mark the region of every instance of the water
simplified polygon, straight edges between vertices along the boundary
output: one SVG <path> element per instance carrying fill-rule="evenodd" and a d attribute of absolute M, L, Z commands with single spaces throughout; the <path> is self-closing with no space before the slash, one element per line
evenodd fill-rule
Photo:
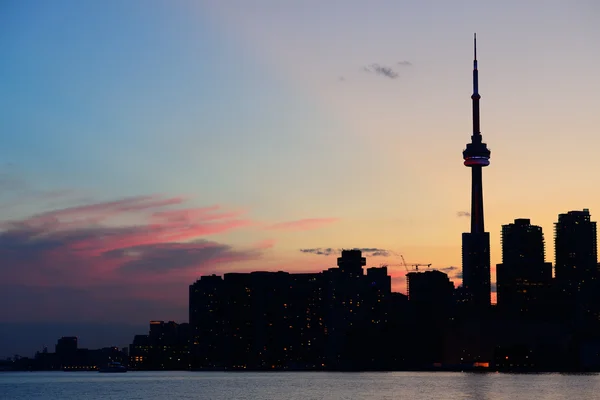
<path fill-rule="evenodd" d="M 123 374 L 102 374 L 95 372 L 37 372 L 33 373 L 0 373 L 0 400 L 53 400 L 150 400 L 154 399 L 253 400 L 301 400 L 398 399 L 472 399 L 476 400 L 495 399 L 551 399 L 600 399 L 600 375 L 531 374 L 527 375 L 500 374 L 399 372 L 381 373 L 279 373 L 161 372 L 130 372 Z"/>

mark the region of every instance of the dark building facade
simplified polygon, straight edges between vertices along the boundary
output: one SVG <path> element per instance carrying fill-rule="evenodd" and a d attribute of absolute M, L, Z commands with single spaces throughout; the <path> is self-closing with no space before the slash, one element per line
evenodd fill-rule
<path fill-rule="evenodd" d="M 420 272 L 411 272 L 406 275 L 408 299 L 414 314 L 414 325 L 410 328 L 414 336 L 410 342 L 419 349 L 418 355 L 414 361 L 419 364 L 424 365 L 443 362 L 444 353 L 444 333 L 447 328 L 449 319 L 452 313 L 454 300 L 454 285 L 450 280 L 447 274 L 436 270 Z"/>
<path fill-rule="evenodd" d="M 320 273 L 294 274 L 279 272 L 229 273 L 222 276 L 204 276 L 190 286 L 190 315 L 192 367 L 200 369 L 295 369 L 350 368 L 354 365 L 364 366 L 365 362 L 380 363 L 383 351 L 377 351 L 378 339 L 385 335 L 391 308 L 391 279 L 385 267 L 364 269 L 365 259 L 359 250 L 344 250 L 338 261 L 338 267 Z"/>
<path fill-rule="evenodd" d="M 317 349 L 323 345 L 322 274 L 291 274 L 284 272 L 253 272 L 249 273 L 229 273 L 222 276 L 204 276 L 190 287 L 190 323 L 192 335 L 192 355 L 194 368 L 215 369 L 280 369 L 285 364 L 302 364 L 305 358 L 309 358 L 313 348 Z M 310 366 L 316 365 L 316 359 L 310 359 Z"/>
<path fill-rule="evenodd" d="M 483 200 L 482 168 L 489 165 L 490 152 L 483 141 L 480 131 L 480 120 L 479 101 L 481 96 L 478 91 L 478 75 L 476 49 L 475 41 L 473 77 L 472 111 L 473 131 L 470 141 L 463 152 L 464 165 L 471 168 L 472 177 L 471 200 L 471 232 L 462 234 L 462 250 L 463 284 L 464 290 L 467 296 L 467 302 L 472 306 L 479 308 L 485 308 L 490 306 L 491 302 L 490 270 L 490 246 L 489 233 L 485 232 L 484 223 Z"/>
<path fill-rule="evenodd" d="M 525 313 L 536 310 L 540 310 L 547 303 L 552 281 L 552 264 L 545 262 L 545 244 L 542 228 L 531 224 L 529 219 L 515 219 L 514 223 L 502 225 L 502 263 L 497 265 L 497 304 L 500 310 L 517 313 Z"/>
<path fill-rule="evenodd" d="M 186 323 L 179 324 L 173 321 L 151 321 L 148 335 L 135 335 L 133 341 L 129 347 L 129 364 L 132 369 L 141 370 L 187 370 L 190 366 L 190 325 Z"/>
<path fill-rule="evenodd" d="M 598 270 L 597 249 L 597 235 L 596 222 L 592 221 L 588 208 L 581 211 L 571 211 L 558 215 L 558 220 L 555 224 L 555 284 L 561 300 L 564 314 L 573 316 L 579 323 L 600 325 L 600 282 Z"/>
<path fill-rule="evenodd" d="M 581 211 L 571 211 L 558 215 L 558 221 L 555 225 L 555 273 L 557 282 L 570 294 L 574 294 L 579 291 L 581 284 L 598 278 L 597 239 L 596 222 L 591 221 L 591 217 L 588 208 Z"/>
<path fill-rule="evenodd" d="M 444 304 L 451 304 L 453 300 L 454 285 L 450 280 L 447 274 L 436 270 L 431 271 L 417 272 L 411 272 L 406 275 L 407 281 L 407 292 L 409 301 L 422 304 L 428 303 L 437 305 Z"/>
<path fill-rule="evenodd" d="M 55 352 L 58 354 L 71 354 L 75 353 L 78 349 L 78 338 L 73 336 L 71 337 L 63 337 L 59 338 L 55 347 Z"/>

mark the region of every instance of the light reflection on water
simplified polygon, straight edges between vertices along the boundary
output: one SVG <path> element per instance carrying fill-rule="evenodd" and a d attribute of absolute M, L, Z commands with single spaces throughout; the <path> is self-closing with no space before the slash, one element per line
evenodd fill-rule
<path fill-rule="evenodd" d="M 407 372 L 372 373 L 355 373 L 267 372 L 263 373 L 231 372 L 130 372 L 123 374 L 102 374 L 95 372 L 35 372 L 31 373 L 0 373 L 0 398 L 14 400 L 54 399 L 61 400 L 101 400 L 203 399 L 220 400 L 238 399 L 243 400 L 257 399 L 264 400 L 299 400 L 326 399 L 337 400 L 360 399 L 472 399 L 476 400 L 493 399 L 567 399 L 571 400 L 600 398 L 600 374 L 582 374 L 578 375 L 558 374 L 445 373 Z"/>

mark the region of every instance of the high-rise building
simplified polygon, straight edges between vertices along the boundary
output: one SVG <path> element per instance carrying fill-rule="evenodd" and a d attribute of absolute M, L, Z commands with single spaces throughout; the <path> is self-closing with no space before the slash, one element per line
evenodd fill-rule
<path fill-rule="evenodd" d="M 337 264 L 340 270 L 344 273 L 349 275 L 358 276 L 363 276 L 364 273 L 363 268 L 366 264 L 366 258 L 362 256 L 362 252 L 356 248 L 352 250 L 343 250 L 341 256 L 337 260 Z"/>
<path fill-rule="evenodd" d="M 190 325 L 192 332 L 192 367 L 204 369 L 230 368 L 235 369 L 337 368 L 368 362 L 371 366 L 381 362 L 390 355 L 381 345 L 381 336 L 388 334 L 391 300 L 391 279 L 385 267 L 363 269 L 366 263 L 361 250 L 343 250 L 337 267 L 318 273 L 291 274 L 286 272 L 227 273 L 222 276 L 204 276 L 190 286 Z M 158 321 L 155 326 L 163 326 Z"/>
<path fill-rule="evenodd" d="M 450 313 L 452 309 L 454 285 L 446 273 L 435 270 L 420 272 L 411 272 L 406 275 L 408 298 L 411 308 L 414 313 L 415 323 L 410 328 L 415 337 L 410 342 L 420 349 L 417 359 L 419 362 L 434 363 L 442 359 L 444 346 L 443 333 L 448 325 Z"/>
<path fill-rule="evenodd" d="M 135 335 L 133 342 L 129 347 L 129 358 L 130 366 L 137 369 L 144 370 L 181 370 L 190 368 L 190 350 L 189 341 L 190 337 L 189 324 L 185 323 L 179 324 L 172 321 L 150 321 L 149 335 Z"/>
<path fill-rule="evenodd" d="M 572 211 L 558 216 L 558 221 L 555 225 L 555 274 L 556 280 L 562 291 L 569 295 L 574 295 L 580 291 L 584 285 L 598 279 L 597 240 L 596 222 L 591 221 L 591 217 L 588 208 L 581 211 Z"/>
<path fill-rule="evenodd" d="M 489 233 L 485 231 L 484 226 L 482 168 L 489 165 L 490 152 L 486 144 L 482 142 L 482 136 L 480 132 L 480 118 L 479 105 L 480 95 L 478 91 L 478 76 L 476 46 L 476 39 L 474 39 L 474 57 L 472 105 L 473 133 L 470 141 L 463 152 L 464 165 L 471 168 L 472 177 L 471 220 L 471 231 L 462 235 L 463 288 L 468 298 L 469 303 L 479 308 L 489 306 L 491 302 L 490 271 L 490 246 Z"/>
<path fill-rule="evenodd" d="M 210 275 L 212 276 L 203 276 L 189 287 L 189 321 L 191 328 L 191 338 L 192 358 L 197 363 L 211 368 L 218 367 L 222 364 L 222 353 L 224 345 L 225 323 L 225 301 L 227 297 L 222 276 Z"/>
<path fill-rule="evenodd" d="M 545 262 L 545 246 L 542 228 L 531 224 L 529 219 L 515 219 L 514 223 L 502 225 L 502 263 L 497 265 L 497 305 L 504 310 L 516 312 L 527 312 L 533 309 L 537 309 L 545 303 L 552 278 L 552 264 Z"/>
<path fill-rule="evenodd" d="M 436 270 L 431 271 L 417 272 L 411 272 L 406 274 L 407 282 L 407 292 L 409 301 L 413 303 L 428 303 L 436 305 L 451 303 L 453 297 L 454 285 L 450 280 L 447 274 Z"/>

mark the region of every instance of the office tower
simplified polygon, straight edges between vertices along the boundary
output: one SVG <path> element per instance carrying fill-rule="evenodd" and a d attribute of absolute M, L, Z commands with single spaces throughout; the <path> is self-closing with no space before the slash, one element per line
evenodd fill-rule
<path fill-rule="evenodd" d="M 531 224 L 529 219 L 515 219 L 514 223 L 502 225 L 502 263 L 497 265 L 497 303 L 499 308 L 507 311 L 524 313 L 543 306 L 552 280 L 552 264 L 545 262 L 545 246 L 542 228 Z"/>
<path fill-rule="evenodd" d="M 476 49 L 476 37 L 474 43 L 474 58 L 473 81 L 472 107 L 473 133 L 470 141 L 463 152 L 464 165 L 471 168 L 472 177 L 471 220 L 471 231 L 462 235 L 463 286 L 468 298 L 468 302 L 479 308 L 489 306 L 491 301 L 490 286 L 490 247 L 489 233 L 484 228 L 482 173 L 482 168 L 489 165 L 490 152 L 486 144 L 482 142 L 482 136 L 480 132 L 480 118 L 479 105 L 480 95 L 478 91 L 478 75 Z"/>
<path fill-rule="evenodd" d="M 437 306 L 446 305 L 452 302 L 453 297 L 454 285 L 450 280 L 447 274 L 436 270 L 421 272 L 411 272 L 406 275 L 407 281 L 407 288 L 408 298 L 411 303 L 433 304 Z"/>
<path fill-rule="evenodd" d="M 555 225 L 555 275 L 557 283 L 565 294 L 571 296 L 577 294 L 586 284 L 597 280 L 598 274 L 596 223 L 591 221 L 589 210 L 585 209 L 581 211 L 572 211 L 558 216 L 558 221 Z"/>
<path fill-rule="evenodd" d="M 411 272 L 406 275 L 408 299 L 414 313 L 415 323 L 409 328 L 415 337 L 411 342 L 416 347 L 420 349 L 415 360 L 429 364 L 437 362 L 443 358 L 444 350 L 444 333 L 448 325 L 453 299 L 454 286 L 447 274 L 437 270 L 421 272 Z"/>
<path fill-rule="evenodd" d="M 366 264 L 366 258 L 362 256 L 362 251 L 355 249 L 352 250 L 343 250 L 341 256 L 337 260 L 337 264 L 340 270 L 345 274 L 346 274 L 358 277 L 364 275 L 363 268 Z"/>
<path fill-rule="evenodd" d="M 227 295 L 223 281 L 221 276 L 213 275 L 209 276 L 203 276 L 189 287 L 189 321 L 191 328 L 191 352 L 194 363 L 210 368 L 217 368 L 223 365 L 223 350 L 225 342 L 224 338 L 226 317 L 225 306 Z"/>

